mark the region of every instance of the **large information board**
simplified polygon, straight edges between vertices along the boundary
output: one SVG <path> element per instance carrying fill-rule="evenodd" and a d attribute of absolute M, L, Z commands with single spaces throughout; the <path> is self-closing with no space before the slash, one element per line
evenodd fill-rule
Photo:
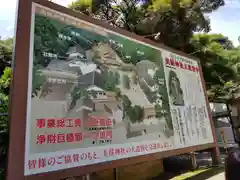
<path fill-rule="evenodd" d="M 172 51 L 167 48 L 157 46 L 153 43 L 147 43 L 133 36 L 119 32 L 118 29 L 105 25 L 101 25 L 99 21 L 89 20 L 72 11 L 49 2 L 32 1 L 28 0 L 25 6 L 31 6 L 31 12 L 27 13 L 29 24 L 27 33 L 29 32 L 27 39 L 20 38 L 17 32 L 16 45 L 15 74 L 13 83 L 18 80 L 17 74 L 21 71 L 19 66 L 26 66 L 26 95 L 21 103 L 25 103 L 25 118 L 19 118 L 25 125 L 24 152 L 24 176 L 31 176 L 41 173 L 48 173 L 57 171 L 129 158 L 181 149 L 185 152 L 191 151 L 196 147 L 209 148 L 215 145 L 203 83 L 201 68 L 196 60 Z M 23 53 L 28 54 L 26 64 L 20 64 L 21 59 L 17 55 L 20 43 L 28 44 Z M 17 27 L 21 30 L 23 21 L 18 20 Z M 20 0 L 19 15 L 23 11 Z M 15 120 L 13 114 L 12 119 L 12 127 Z M 19 87 L 14 86 L 13 91 Z"/>

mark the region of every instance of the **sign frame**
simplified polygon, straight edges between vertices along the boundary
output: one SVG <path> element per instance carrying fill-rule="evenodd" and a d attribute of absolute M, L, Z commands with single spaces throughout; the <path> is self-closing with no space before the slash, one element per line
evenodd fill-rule
<path fill-rule="evenodd" d="M 171 156 L 202 150 L 209 149 L 212 153 L 213 158 L 217 161 L 218 153 L 216 136 L 210 110 L 206 93 L 206 88 L 204 83 L 203 76 L 199 60 L 184 53 L 154 42 L 150 40 L 119 28 L 116 28 L 111 26 L 105 22 L 92 19 L 92 18 L 59 5 L 46 0 L 19 0 L 18 7 L 16 24 L 14 57 L 13 62 L 13 78 L 11 87 L 9 111 L 10 123 L 10 138 L 9 153 L 7 169 L 7 180 L 36 180 L 44 178 L 47 180 L 60 179 L 75 176 L 79 176 L 90 172 L 94 172 L 106 169 L 116 168 L 132 164 L 164 158 Z M 30 43 L 32 6 L 33 2 L 51 9 L 82 20 L 116 32 L 122 35 L 135 39 L 139 41 L 177 54 L 191 59 L 197 61 L 200 68 L 199 70 L 204 91 L 205 101 L 207 103 L 208 113 L 210 120 L 211 128 L 214 141 L 215 142 L 207 144 L 172 150 L 134 157 L 117 160 L 111 162 L 107 162 L 84 166 L 50 172 L 27 176 L 24 176 L 25 146 L 25 136 L 27 111 L 28 89 L 28 75 L 29 63 Z"/>

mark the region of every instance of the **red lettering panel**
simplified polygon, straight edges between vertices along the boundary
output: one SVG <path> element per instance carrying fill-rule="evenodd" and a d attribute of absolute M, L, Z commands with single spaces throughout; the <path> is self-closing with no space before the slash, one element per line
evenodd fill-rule
<path fill-rule="evenodd" d="M 66 127 L 73 127 L 74 126 L 74 122 L 73 119 L 65 119 L 65 123 Z"/>
<path fill-rule="evenodd" d="M 111 119 L 107 119 L 106 121 L 106 125 L 107 127 L 111 127 L 113 124 Z"/>
<path fill-rule="evenodd" d="M 57 128 L 64 128 L 65 127 L 65 123 L 64 119 L 58 119 L 57 122 Z"/>
<path fill-rule="evenodd" d="M 65 141 L 65 134 L 57 134 L 57 142 L 60 143 L 64 143 Z"/>
<path fill-rule="evenodd" d="M 38 119 L 36 120 L 37 124 L 37 128 L 45 128 L 46 126 L 46 120 L 44 119 Z"/>
<path fill-rule="evenodd" d="M 180 68 L 182 68 L 183 70 L 184 66 L 182 62 L 179 62 L 180 66 Z"/>
<path fill-rule="evenodd" d="M 165 61 L 166 65 L 170 65 L 170 60 L 167 58 L 165 58 Z"/>
<path fill-rule="evenodd" d="M 79 162 L 79 154 L 73 154 L 73 162 Z"/>
<path fill-rule="evenodd" d="M 47 143 L 51 144 L 55 144 L 57 142 L 57 138 L 55 134 L 51 134 L 47 135 Z"/>
<path fill-rule="evenodd" d="M 99 120 L 100 122 L 100 126 L 106 126 L 106 122 L 104 118 L 100 118 Z"/>
<path fill-rule="evenodd" d="M 56 159 L 53 157 L 52 157 L 48 159 L 48 165 L 50 166 L 54 166 L 56 162 Z"/>
<path fill-rule="evenodd" d="M 39 158 L 38 161 L 38 168 L 45 168 L 46 166 L 46 159 L 44 158 Z"/>
<path fill-rule="evenodd" d="M 77 141 L 78 142 L 83 140 L 83 136 L 82 133 L 75 133 L 75 141 Z"/>
<path fill-rule="evenodd" d="M 74 134 L 72 133 L 70 133 L 66 135 L 67 142 L 74 142 Z"/>
<path fill-rule="evenodd" d="M 37 135 L 37 140 L 36 144 L 44 144 L 46 142 L 46 138 L 45 135 Z"/>
<path fill-rule="evenodd" d="M 170 62 L 171 66 L 174 66 L 175 64 L 173 59 L 170 59 Z"/>
<path fill-rule="evenodd" d="M 180 63 L 177 61 L 175 61 L 175 66 L 178 67 L 180 66 Z"/>
<path fill-rule="evenodd" d="M 47 122 L 47 128 L 55 128 L 56 124 L 55 123 L 55 119 L 48 119 Z"/>
<path fill-rule="evenodd" d="M 191 67 L 193 68 L 191 68 L 194 73 L 196 70 L 194 66 Z"/>
<path fill-rule="evenodd" d="M 36 167 L 37 161 L 35 160 L 29 160 L 28 163 L 28 167 L 31 171 L 31 169 L 35 169 Z"/>
<path fill-rule="evenodd" d="M 75 127 L 81 127 L 81 120 L 79 119 L 75 119 Z"/>
<path fill-rule="evenodd" d="M 71 155 L 65 155 L 64 158 L 65 164 L 73 163 L 72 162 Z"/>

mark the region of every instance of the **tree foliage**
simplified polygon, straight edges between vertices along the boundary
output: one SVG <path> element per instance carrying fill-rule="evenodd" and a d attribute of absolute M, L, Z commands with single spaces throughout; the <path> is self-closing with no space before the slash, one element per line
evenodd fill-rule
<path fill-rule="evenodd" d="M 140 106 L 136 105 L 134 106 L 129 107 L 128 111 L 127 109 L 127 114 L 129 118 L 129 120 L 133 123 L 141 122 L 143 118 L 144 114 L 144 108 Z"/>
<path fill-rule="evenodd" d="M 10 63 L 12 59 L 12 50 L 13 40 L 14 39 L 10 38 L 5 40 L 0 41 L 0 75 L 1 73 L 0 82 L 0 115 L 1 113 L 0 120 L 0 133 L 1 138 L 0 145 L 1 151 L 7 148 L 8 144 L 8 119 L 6 115 L 7 115 L 8 111 L 8 96 L 10 91 L 10 87 L 12 76 L 12 72 L 10 67 Z M 1 159 L 3 157 L 0 157 L 0 161 Z"/>
<path fill-rule="evenodd" d="M 229 99 L 233 98 L 233 94 L 238 91 L 239 73 L 236 65 L 239 60 L 240 56 L 240 51 L 234 47 L 231 41 L 226 37 L 220 34 L 198 34 L 191 37 L 190 45 L 187 50 L 191 54 L 199 59 L 201 64 L 204 78 L 206 85 L 208 96 L 211 101 L 222 99 Z"/>
<path fill-rule="evenodd" d="M 5 40 L 0 40 L 0 74 L 1 76 L 3 72 L 5 68 L 6 67 L 10 67 L 12 58 L 12 52 L 13 38 L 9 38 Z"/>
<path fill-rule="evenodd" d="M 9 38 L 5 40 L 0 40 L 0 76 L 1 74 L 0 81 L 0 179 L 3 179 L 4 173 L 4 168 L 6 167 L 7 157 L 7 150 L 9 142 L 9 128 L 8 115 L 7 117 L 8 111 L 8 106 L 9 100 L 8 96 L 9 94 L 12 75 L 12 72 L 10 67 L 12 58 L 13 38 Z"/>
<path fill-rule="evenodd" d="M 62 27 L 57 26 L 55 22 L 50 20 L 51 19 L 38 15 L 37 14 L 35 19 L 34 48 L 34 64 L 36 65 L 40 65 L 44 67 L 46 67 L 49 63 L 52 58 L 50 57 L 44 56 L 44 53 L 49 53 L 56 54 L 59 56 L 64 56 L 67 51 L 69 47 L 69 46 L 72 42 L 71 40 L 67 41 L 60 38 L 59 39 L 60 34 L 65 35 L 67 35 L 66 30 Z M 44 59 L 45 61 L 42 60 Z"/>
<path fill-rule="evenodd" d="M 104 88 L 108 91 L 114 91 L 116 87 L 116 80 L 114 76 L 114 73 L 111 71 L 105 70 L 104 73 Z"/>
<path fill-rule="evenodd" d="M 11 79 L 11 69 L 7 67 L 6 67 L 3 74 L 0 79 L 0 179 L 3 179 L 4 173 L 4 168 L 6 167 L 7 157 L 7 150 L 9 143 L 9 125 L 7 113 L 8 113 L 8 103 L 9 97 L 8 99 L 10 85 Z"/>
<path fill-rule="evenodd" d="M 188 43 L 194 32 L 200 32 L 202 31 L 207 32 L 210 30 L 209 21 L 203 14 L 205 12 L 210 12 L 225 4 L 223 0 L 214 1 L 210 0 L 201 1 L 201 2 L 193 0 L 159 0 L 122 0 L 120 3 L 115 0 L 94 0 L 84 1 L 78 0 L 69 5 L 69 7 L 98 19 L 104 20 L 113 25 L 127 30 L 165 44 L 174 48 L 181 49 Z"/>
<path fill-rule="evenodd" d="M 12 72 L 10 67 L 6 67 L 4 70 L 4 71 L 0 79 L 0 91 L 5 94 L 8 95 L 9 93 L 11 81 L 12 76 Z"/>
<path fill-rule="evenodd" d="M 127 116 L 131 123 L 135 123 L 140 122 L 143 120 L 144 114 L 144 108 L 140 106 L 136 105 L 132 105 L 132 103 L 126 95 L 123 95 L 122 97 L 124 113 L 125 118 Z"/>
<path fill-rule="evenodd" d="M 222 35 L 220 34 L 206 34 L 211 29 L 209 19 L 203 14 L 213 12 L 225 4 L 224 0 L 169 0 L 122 0 L 120 3 L 114 0 L 104 1 L 96 0 L 80 1 L 78 0 L 69 6 L 71 8 L 98 19 L 103 20 L 114 26 L 119 27 L 153 40 L 164 44 L 173 48 L 178 49 L 199 58 L 201 63 L 210 101 L 219 98 L 225 98 L 231 96 L 228 94 L 238 91 L 238 73 L 240 69 L 239 48 L 234 48 L 232 42 Z M 202 34 L 194 35 L 197 32 L 203 33 Z"/>
<path fill-rule="evenodd" d="M 129 75 L 124 75 L 123 78 L 123 84 L 124 88 L 129 89 L 130 89 L 130 80 L 128 76 Z"/>
<path fill-rule="evenodd" d="M 39 65 L 35 65 L 33 66 L 32 79 L 32 96 L 37 96 L 40 89 L 42 85 L 46 82 L 46 78 L 41 74 Z"/>
<path fill-rule="evenodd" d="M 1 76 L 0 81 L 0 115 L 1 113 L 0 120 L 0 133 L 3 132 L 8 132 L 8 119 L 6 115 L 8 111 L 8 98 L 10 85 L 11 79 L 11 69 L 7 67 L 4 71 L 4 74 Z"/>

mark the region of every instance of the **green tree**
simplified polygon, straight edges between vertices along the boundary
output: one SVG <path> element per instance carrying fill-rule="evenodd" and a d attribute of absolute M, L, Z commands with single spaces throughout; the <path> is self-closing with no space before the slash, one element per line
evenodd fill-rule
<path fill-rule="evenodd" d="M 103 78 L 104 76 L 104 86 L 105 90 L 110 91 L 114 91 L 116 87 L 116 83 L 114 75 L 115 74 L 111 71 L 109 71 L 105 70 L 104 73 Z"/>
<path fill-rule="evenodd" d="M 7 113 L 8 111 L 8 98 L 10 87 L 12 74 L 11 73 L 11 69 L 7 67 L 6 67 L 3 74 L 0 79 L 0 113 L 3 114 Z M 0 116 L 0 132 L 5 131 L 3 132 L 7 132 L 8 130 L 8 120 L 7 116 Z"/>
<path fill-rule="evenodd" d="M 12 71 L 10 67 L 6 67 L 4 70 L 4 71 L 0 79 L 0 92 L 1 92 L 7 95 L 9 94 L 11 81 L 12 77 Z"/>
<path fill-rule="evenodd" d="M 231 98 L 229 92 L 236 92 L 239 80 L 238 73 L 236 68 L 236 64 L 240 59 L 240 51 L 236 53 L 237 49 L 233 47 L 231 40 L 230 42 L 227 38 L 220 34 L 198 34 L 193 36 L 191 40 L 191 44 L 189 45 L 188 52 L 192 52 L 191 55 L 195 56 L 200 59 L 201 64 L 204 78 L 206 85 L 208 96 L 210 101 L 214 101 L 218 99 L 227 99 Z"/>
<path fill-rule="evenodd" d="M 4 45 L 7 49 L 11 50 L 13 46 L 13 38 L 11 37 L 9 38 L 8 38 L 4 40 L 0 40 L 0 43 L 3 47 Z"/>
<path fill-rule="evenodd" d="M 144 110 L 141 106 L 135 105 L 136 106 L 132 106 L 128 107 L 127 111 L 127 115 L 129 118 L 129 119 L 132 123 L 141 122 L 142 122 L 142 121 L 144 114 Z"/>
<path fill-rule="evenodd" d="M 75 107 L 76 103 L 79 99 L 83 99 L 84 100 L 90 98 L 87 91 L 86 90 L 81 88 L 77 86 L 75 86 L 72 90 L 70 94 L 71 94 L 71 97 L 72 101 L 70 107 L 71 108 Z"/>
<path fill-rule="evenodd" d="M 35 22 L 34 53 L 35 58 L 34 60 L 34 64 L 37 64 L 46 67 L 49 63 L 52 58 L 53 57 L 48 57 L 44 56 L 44 52 L 48 53 L 52 53 L 57 55 L 64 56 L 66 53 L 69 47 L 73 42 L 70 40 L 65 40 L 59 37 L 61 35 L 65 35 L 69 37 L 71 33 L 71 29 L 65 28 L 65 26 L 63 26 L 58 22 L 49 18 L 41 16 L 42 15 L 36 15 Z"/>
<path fill-rule="evenodd" d="M 121 97 L 121 92 L 120 88 L 115 88 L 115 90 L 114 90 L 116 94 L 116 97 L 119 98 Z"/>
<path fill-rule="evenodd" d="M 131 108 L 132 103 L 126 95 L 124 95 L 122 96 L 123 106 L 126 111 L 130 106 Z"/>
<path fill-rule="evenodd" d="M 13 39 L 9 38 L 5 40 L 0 40 L 0 76 L 1 74 L 0 83 L 0 115 L 1 113 L 0 120 L 0 179 L 4 179 L 4 173 L 6 165 L 7 159 L 7 154 L 8 150 L 7 150 L 9 143 L 9 125 L 7 113 L 8 113 L 8 103 L 9 97 L 8 99 L 10 89 L 12 74 L 11 68 L 10 68 L 12 57 L 12 51 Z"/>
<path fill-rule="evenodd" d="M 155 73 L 153 78 L 156 84 L 159 84 L 159 80 L 163 79 L 164 75 L 164 71 L 163 70 L 159 68 L 160 69 L 157 69 Z"/>
<path fill-rule="evenodd" d="M 189 0 L 150 0 L 142 1 L 140 6 L 140 0 L 123 0 L 119 3 L 112 5 L 114 1 L 110 0 L 108 1 L 88 1 L 88 5 L 84 7 L 90 9 L 88 15 L 106 21 L 112 25 L 122 28 L 155 41 L 163 43 L 168 46 L 178 49 L 198 57 L 200 59 L 204 74 L 204 78 L 207 83 L 207 87 L 210 100 L 215 99 L 218 95 L 227 94 L 220 90 L 229 85 L 223 85 L 231 80 L 235 81 L 235 73 L 232 71 L 231 62 L 225 62 L 233 57 L 235 62 L 239 62 L 238 50 L 232 50 L 232 43 L 228 40 L 218 35 L 212 35 L 211 37 L 205 34 L 193 36 L 193 32 L 208 32 L 210 29 L 210 22 L 203 13 L 209 13 L 216 10 L 220 7 L 224 5 L 224 0 L 218 0 L 214 1 L 210 0 L 199 1 Z M 137 63 L 139 59 L 138 55 L 130 52 L 122 52 L 118 48 L 119 54 L 123 54 L 124 61 L 131 63 Z M 83 7 L 79 0 L 75 4 L 74 10 L 83 11 L 77 8 Z M 130 59 L 125 59 L 126 55 L 132 58 Z M 223 39 L 225 43 L 221 43 Z M 199 51 L 196 54 L 195 51 Z M 129 45 L 129 50 L 131 46 Z"/>
<path fill-rule="evenodd" d="M 138 80 L 137 74 L 135 72 L 132 76 L 132 82 L 135 84 L 137 84 Z"/>
<path fill-rule="evenodd" d="M 141 122 L 143 118 L 144 114 L 144 109 L 140 106 L 136 105 L 132 106 L 132 103 L 126 95 L 123 95 L 121 99 L 122 99 L 124 112 L 124 117 L 126 117 L 127 116 L 132 123 Z"/>
<path fill-rule="evenodd" d="M 232 43 L 228 39 L 221 35 L 211 35 L 203 34 L 193 36 L 193 32 L 208 32 L 210 28 L 209 20 L 204 15 L 204 13 L 208 13 L 213 11 L 224 5 L 224 0 L 219 0 L 215 1 L 209 0 L 200 1 L 186 0 L 160 0 L 144 1 L 141 5 L 137 5 L 141 0 L 124 0 L 118 4 L 112 5 L 113 1 L 109 1 L 102 1 L 94 4 L 93 1 L 88 1 L 89 4 L 88 8 L 92 9 L 88 15 L 107 21 L 113 25 L 146 37 L 174 48 L 179 49 L 199 58 L 201 62 L 202 68 L 208 91 L 209 99 L 213 100 L 219 97 L 229 96 L 228 92 L 232 92 L 236 91 L 237 73 L 240 69 L 240 65 L 234 68 L 232 67 L 234 63 L 239 65 L 239 49 L 233 47 Z M 140 58 L 135 54 L 128 53 L 131 58 L 130 62 L 136 63 L 135 60 Z M 232 84 L 232 90 L 229 85 L 229 84 Z M 81 4 L 75 5 L 79 7 Z"/>
<path fill-rule="evenodd" d="M 155 107 L 156 117 L 162 117 L 163 115 L 162 111 L 162 107 L 161 106 L 157 104 L 158 105 L 153 106 Z"/>
<path fill-rule="evenodd" d="M 7 160 L 7 156 L 9 141 L 9 125 L 7 113 L 8 113 L 8 103 L 9 98 L 8 98 L 10 86 L 11 78 L 11 69 L 7 67 L 6 67 L 3 74 L 0 79 L 0 115 L 1 113 L 0 120 L 0 179 L 3 178 Z"/>
<path fill-rule="evenodd" d="M 130 89 L 130 80 L 128 76 L 129 75 L 124 75 L 123 78 L 123 84 L 124 88 L 129 89 Z"/>
<path fill-rule="evenodd" d="M 120 84 L 120 76 L 119 72 L 116 71 L 114 74 L 114 76 L 115 84 L 118 85 Z"/>
<path fill-rule="evenodd" d="M 205 12 L 210 12 L 225 4 L 223 0 L 214 1 L 210 0 L 201 1 L 203 3 L 199 3 L 200 1 L 188 0 L 148 0 L 144 1 L 140 0 L 123 0 L 117 4 L 115 0 L 101 1 L 89 1 L 82 3 L 81 0 L 77 0 L 75 3 L 70 5 L 69 7 L 107 22 L 113 25 L 146 37 L 158 42 L 161 42 L 169 46 L 179 49 L 183 49 L 186 44 L 188 43 L 194 32 L 203 31 L 207 32 L 210 30 L 209 21 L 204 15 Z M 91 13 L 85 13 L 86 11 Z"/>
<path fill-rule="evenodd" d="M 90 14 L 92 11 L 93 0 L 81 0 L 79 1 L 75 1 L 69 4 L 68 7 L 77 11 L 79 11 L 87 15 L 91 15 Z"/>
<path fill-rule="evenodd" d="M 137 122 L 141 122 L 143 118 L 144 114 L 144 109 L 140 106 L 136 105 L 133 107 L 133 111 L 135 115 L 135 117 Z"/>
<path fill-rule="evenodd" d="M 84 89 L 81 88 L 77 86 L 75 86 L 71 92 L 71 96 L 73 100 L 77 100 L 81 98 L 85 98 L 84 99 L 88 98 L 88 92 Z"/>
<path fill-rule="evenodd" d="M 114 77 L 114 72 L 110 71 L 108 71 L 108 75 L 109 77 Z M 113 78 L 113 79 L 114 79 L 115 78 Z"/>
<path fill-rule="evenodd" d="M 11 66 L 12 56 L 12 46 L 13 40 L 14 39 L 10 38 L 5 40 L 0 40 L 0 75 L 2 75 L 3 71 L 6 68 L 4 67 L 9 67 Z"/>
<path fill-rule="evenodd" d="M 47 66 L 50 61 L 50 58 L 46 57 L 44 57 L 43 53 L 46 52 L 57 53 L 56 50 L 56 48 L 58 40 L 58 32 L 52 21 L 48 18 L 38 15 L 36 15 L 35 22 L 35 28 L 34 47 L 34 56 L 35 54 L 34 64 L 36 64 L 44 66 L 44 67 Z"/>
<path fill-rule="evenodd" d="M 40 91 L 43 84 L 46 83 L 46 79 L 44 75 L 43 76 L 40 70 L 41 66 L 39 65 L 35 65 L 33 66 L 32 79 L 32 96 L 37 96 L 39 91 Z"/>

